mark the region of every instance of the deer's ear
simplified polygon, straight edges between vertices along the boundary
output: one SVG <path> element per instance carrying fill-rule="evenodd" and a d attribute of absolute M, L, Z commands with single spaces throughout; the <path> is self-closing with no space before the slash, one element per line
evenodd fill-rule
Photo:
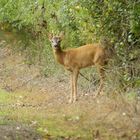
<path fill-rule="evenodd" d="M 61 31 L 59 35 L 60 39 L 62 40 L 63 39 L 65 35 L 64 31 Z"/>
<path fill-rule="evenodd" d="M 53 36 L 53 34 L 51 33 L 48 34 L 48 39 L 51 40 Z"/>

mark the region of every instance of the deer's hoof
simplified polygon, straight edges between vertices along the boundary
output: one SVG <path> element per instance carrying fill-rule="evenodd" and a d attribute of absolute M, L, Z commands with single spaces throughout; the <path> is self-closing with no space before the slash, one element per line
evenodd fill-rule
<path fill-rule="evenodd" d="M 75 103 L 75 102 L 79 100 L 76 98 L 74 98 L 73 102 Z"/>
<path fill-rule="evenodd" d="M 74 103 L 79 100 L 76 98 L 73 99 L 71 99 L 70 98 L 69 103 Z"/>
<path fill-rule="evenodd" d="M 69 104 L 73 103 L 73 99 L 69 99 L 68 103 L 71 103 Z"/>
<path fill-rule="evenodd" d="M 93 94 L 93 99 L 97 98 L 99 95 L 97 92 L 94 96 Z"/>

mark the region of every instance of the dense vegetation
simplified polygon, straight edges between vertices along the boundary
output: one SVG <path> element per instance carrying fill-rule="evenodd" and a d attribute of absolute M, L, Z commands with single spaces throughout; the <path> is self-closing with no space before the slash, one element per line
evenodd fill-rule
<path fill-rule="evenodd" d="M 6 31 L 10 31 L 21 35 L 22 44 L 20 49 L 25 51 L 30 59 L 28 61 L 29 65 L 34 62 L 37 63 L 36 57 L 43 66 L 44 74 L 48 75 L 48 73 L 53 72 L 51 67 L 53 59 L 50 46 L 47 37 L 48 32 L 58 33 L 61 31 L 65 31 L 65 38 L 63 42 L 63 47 L 77 47 L 83 44 L 95 42 L 99 40 L 103 37 L 109 38 L 112 43 L 116 53 L 115 58 L 111 66 L 111 74 L 116 76 L 118 81 L 115 86 L 120 86 L 127 87 L 138 88 L 140 85 L 140 19 L 140 1 L 138 0 L 76 0 L 60 0 L 56 1 L 52 0 L 0 0 L 0 26 L 1 30 Z"/>

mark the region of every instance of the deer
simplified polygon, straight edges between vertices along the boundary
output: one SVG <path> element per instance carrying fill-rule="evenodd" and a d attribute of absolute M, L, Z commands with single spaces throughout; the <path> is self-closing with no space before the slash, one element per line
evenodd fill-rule
<path fill-rule="evenodd" d="M 62 65 L 63 65 L 65 69 L 71 72 L 71 93 L 69 103 L 75 103 L 73 102 L 77 101 L 77 84 L 78 76 L 80 72 L 80 69 L 95 65 L 99 73 L 100 81 L 99 87 L 95 97 L 99 95 L 100 95 L 101 92 L 103 88 L 104 74 L 105 70 L 104 68 L 107 63 L 108 63 L 109 57 L 108 57 L 111 53 L 108 56 L 108 48 L 107 50 L 105 46 L 107 46 L 108 43 L 103 43 L 101 42 L 93 44 L 88 44 L 81 46 L 77 48 L 73 48 L 62 50 L 61 47 L 61 42 L 63 39 L 64 35 L 65 34 L 61 33 L 58 35 L 53 35 L 51 32 L 48 36 L 49 40 L 50 40 L 53 51 L 54 56 L 56 61 Z"/>

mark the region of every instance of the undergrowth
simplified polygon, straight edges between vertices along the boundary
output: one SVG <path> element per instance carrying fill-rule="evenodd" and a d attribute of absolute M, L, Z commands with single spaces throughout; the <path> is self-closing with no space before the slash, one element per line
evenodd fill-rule
<path fill-rule="evenodd" d="M 64 68 L 55 61 L 50 43 L 47 38 L 47 34 L 43 34 L 37 38 L 33 38 L 30 34 L 23 31 L 23 32 L 16 30 L 14 32 L 10 30 L 11 31 L 6 31 L 2 30 L 0 31 L 1 41 L 1 47 L 10 47 L 13 51 L 13 53 L 17 51 L 24 55 L 26 59 L 24 61 L 25 64 L 31 65 L 38 64 L 40 69 L 40 73 L 45 76 L 47 77 L 51 76 L 58 77 L 62 74 L 64 73 L 69 76 L 69 72 L 65 72 Z M 111 91 L 109 90 L 116 91 L 124 92 L 127 91 L 132 91 L 133 88 L 135 92 L 136 91 L 139 92 L 140 80 L 139 73 L 140 67 L 138 64 L 136 68 L 136 63 L 132 63 L 131 68 L 130 70 L 129 65 L 124 67 L 120 66 L 120 65 L 117 59 L 117 56 L 115 56 L 109 61 L 109 65 L 106 67 L 105 84 L 105 91 Z M 90 66 L 90 68 L 82 69 L 81 72 L 84 76 L 84 77 L 79 76 L 79 84 L 81 88 L 85 90 L 85 92 L 92 91 L 96 89 L 99 82 L 99 76 L 97 71 L 95 67 L 93 65 L 92 69 Z M 62 48 L 65 43 L 65 41 L 63 45 L 62 43 Z M 140 61 L 138 60 L 137 64 Z"/>

